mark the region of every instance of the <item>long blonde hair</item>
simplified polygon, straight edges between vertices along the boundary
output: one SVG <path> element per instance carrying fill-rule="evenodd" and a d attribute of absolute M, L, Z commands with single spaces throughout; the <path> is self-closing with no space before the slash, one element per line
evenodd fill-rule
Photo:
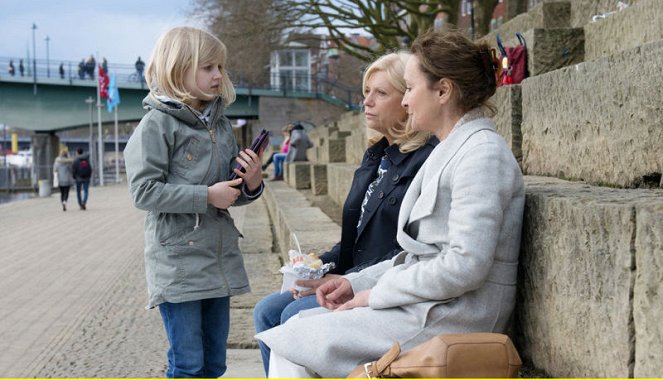
<path fill-rule="evenodd" d="M 403 77 L 406 63 L 411 54 L 405 51 L 398 51 L 400 52 L 389 53 L 380 57 L 368 66 L 364 73 L 363 77 L 362 90 L 366 97 L 367 82 L 374 73 L 381 71 L 386 73 L 390 84 L 402 95 L 405 93 L 406 85 Z M 389 127 L 388 132 L 394 143 L 398 144 L 401 152 L 406 153 L 417 149 L 426 144 L 431 135 L 431 132 L 413 131 L 408 120 L 406 120 Z M 383 134 L 374 133 L 375 136 L 369 139 L 368 144 L 369 146 L 373 145 L 383 138 Z"/>
<path fill-rule="evenodd" d="M 214 62 L 221 62 L 221 70 L 222 78 L 218 94 L 205 94 L 212 96 L 221 96 L 226 107 L 235 101 L 236 93 L 225 69 L 227 54 L 226 47 L 218 38 L 203 30 L 190 27 L 175 27 L 168 31 L 159 38 L 154 49 L 146 70 L 146 80 L 152 94 L 157 95 L 164 95 L 187 104 L 196 99 L 184 86 L 186 72 L 191 68 L 195 70 L 203 64 Z"/>

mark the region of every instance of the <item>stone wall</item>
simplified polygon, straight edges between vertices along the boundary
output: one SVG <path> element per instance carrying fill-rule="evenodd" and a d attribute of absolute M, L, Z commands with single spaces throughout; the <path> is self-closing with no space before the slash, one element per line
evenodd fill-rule
<path fill-rule="evenodd" d="M 591 60 L 634 48 L 651 42 L 663 39 L 663 9 L 660 0 L 641 0 L 620 12 L 599 21 L 587 23 L 584 27 L 586 43 L 585 52 L 585 60 Z"/>
<path fill-rule="evenodd" d="M 661 151 L 663 106 L 660 89 L 663 85 L 663 40 L 604 58 L 562 69 L 525 80 L 522 85 L 522 102 L 523 116 L 522 129 L 523 169 L 528 174 L 583 180 L 593 184 L 623 187 L 662 186 L 663 158 Z"/>
<path fill-rule="evenodd" d="M 659 217 L 663 206 L 663 191 L 613 189 L 543 177 L 526 177 L 527 195 L 519 273 L 519 292 L 516 341 L 523 355 L 535 365 L 556 377 L 632 377 L 637 340 L 643 338 L 640 360 L 634 364 L 636 372 L 653 376 L 661 373 L 661 349 L 660 316 L 663 299 L 659 294 L 649 290 L 660 287 L 661 224 Z M 639 317 L 634 325 L 634 315 Z"/>

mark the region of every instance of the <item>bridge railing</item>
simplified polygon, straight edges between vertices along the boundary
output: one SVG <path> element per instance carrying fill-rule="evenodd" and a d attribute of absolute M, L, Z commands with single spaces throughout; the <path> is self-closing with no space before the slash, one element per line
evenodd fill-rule
<path fill-rule="evenodd" d="M 356 110 L 360 108 L 363 97 L 359 89 L 345 85 L 337 81 L 330 80 L 320 75 L 306 75 L 286 73 L 266 73 L 261 77 L 250 81 L 234 76 L 231 71 L 230 77 L 237 89 L 246 89 L 249 93 L 253 90 L 267 90 L 280 92 L 285 96 L 296 96 L 301 93 L 308 94 L 345 107 L 352 110 Z M 93 84 L 98 72 L 94 69 L 95 65 L 88 65 L 83 61 L 78 62 L 74 61 L 37 59 L 29 62 L 25 59 L 6 57 L 0 57 L 0 79 L 9 77 L 27 81 L 36 79 L 37 83 L 43 83 L 46 79 L 50 83 L 75 84 L 80 85 L 81 81 L 89 81 Z M 141 88 L 147 89 L 144 79 L 137 71 L 134 64 L 127 64 L 107 63 L 108 73 L 115 73 L 118 86 L 130 84 L 134 86 L 139 84 Z M 13 75 L 10 71 L 10 61 L 13 66 Z M 95 62 L 96 66 L 102 63 Z"/>

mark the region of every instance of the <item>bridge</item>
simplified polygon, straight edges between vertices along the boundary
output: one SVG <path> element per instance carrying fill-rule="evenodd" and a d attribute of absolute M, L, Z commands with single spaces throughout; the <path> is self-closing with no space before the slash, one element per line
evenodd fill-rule
<path fill-rule="evenodd" d="M 55 132 L 88 126 L 90 122 L 97 123 L 96 104 L 97 94 L 96 81 L 85 74 L 79 76 L 71 71 L 71 62 L 67 65 L 69 72 L 60 76 L 56 67 L 50 68 L 43 62 L 38 60 L 37 72 L 21 76 L 17 71 L 12 76 L 5 70 L 0 70 L 0 122 L 12 127 L 38 132 Z M 260 119 L 260 99 L 267 97 L 273 98 L 316 99 L 350 110 L 358 108 L 358 91 L 341 88 L 336 84 L 312 77 L 303 82 L 299 77 L 297 83 L 310 83 L 305 87 L 284 86 L 260 88 L 241 86 L 236 87 L 237 100 L 226 109 L 226 115 L 232 119 Z M 118 123 L 139 121 L 146 112 L 142 107 L 142 100 L 148 93 L 147 86 L 136 74 L 131 65 L 109 65 L 109 72 L 115 72 L 121 101 L 118 111 Z M 103 108 L 101 114 L 102 123 L 113 123 L 114 115 L 106 110 L 104 99 L 100 104 Z M 0 68 L 6 68 L 10 59 L 0 57 Z M 90 96 L 95 100 L 94 104 L 85 103 Z"/>

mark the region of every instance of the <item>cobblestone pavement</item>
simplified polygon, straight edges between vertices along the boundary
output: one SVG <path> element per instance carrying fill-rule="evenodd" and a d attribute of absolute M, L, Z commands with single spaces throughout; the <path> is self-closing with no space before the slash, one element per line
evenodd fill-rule
<path fill-rule="evenodd" d="M 142 225 L 144 213 L 131 205 L 125 184 L 91 188 L 88 211 L 78 211 L 74 192 L 70 193 L 69 211 L 62 212 L 58 194 L 0 205 L 0 361 L 0 377 L 164 377 L 167 343 L 157 310 L 145 310 L 146 292 L 142 255 L 143 239 Z M 262 366 L 255 341 L 251 315 L 253 306 L 258 299 L 280 287 L 279 258 L 271 249 L 272 240 L 269 220 L 264 202 L 260 200 L 250 205 L 230 210 L 245 238 L 241 243 L 253 293 L 232 299 L 230 346 L 227 377 L 263 377 Z"/>

